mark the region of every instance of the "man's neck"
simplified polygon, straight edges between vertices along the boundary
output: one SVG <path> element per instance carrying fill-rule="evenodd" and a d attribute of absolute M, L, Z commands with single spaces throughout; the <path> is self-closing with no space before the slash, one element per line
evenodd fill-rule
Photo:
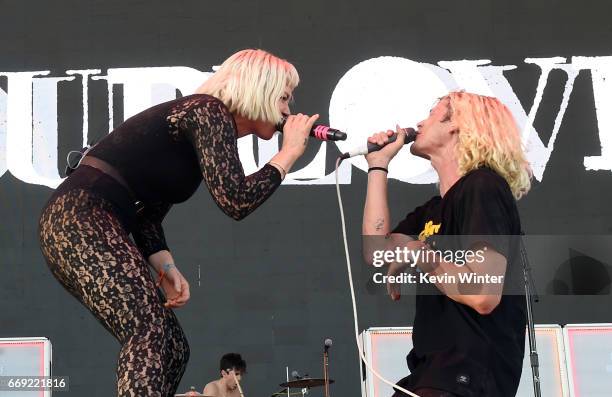
<path fill-rule="evenodd" d="M 449 153 L 444 153 L 438 156 L 433 156 L 430 158 L 432 166 L 436 171 L 439 177 L 439 186 L 440 194 L 443 198 L 447 192 L 461 177 L 457 160 L 453 153 L 447 152 Z"/>

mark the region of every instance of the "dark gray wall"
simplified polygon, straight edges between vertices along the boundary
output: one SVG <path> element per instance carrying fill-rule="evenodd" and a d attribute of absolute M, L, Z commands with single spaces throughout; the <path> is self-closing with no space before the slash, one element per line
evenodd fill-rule
<path fill-rule="evenodd" d="M 361 60 L 390 54 L 433 64 L 445 59 L 492 59 L 494 64 L 522 64 L 526 57 L 612 55 L 612 7 L 600 1 L 479 1 L 425 2 L 388 0 L 296 1 L 84 1 L 0 1 L 0 71 L 49 70 L 60 76 L 68 69 L 187 65 L 205 72 L 239 48 L 256 47 L 267 49 L 295 62 L 302 79 L 293 109 L 326 114 L 331 94 L 340 77 Z M 219 356 L 228 351 L 240 351 L 249 363 L 249 374 L 243 383 L 247 395 L 266 396 L 284 379 L 285 366 L 319 376 L 321 343 L 327 336 L 334 339 L 331 361 L 334 396 L 356 396 L 359 392 L 357 356 L 352 330 L 351 310 L 334 186 L 282 187 L 256 214 L 237 224 L 217 210 L 204 187 L 184 205 L 176 206 L 165 221 L 166 232 L 176 260 L 192 285 L 192 301 L 177 313 L 191 343 L 192 357 L 180 389 L 202 385 L 215 376 Z M 38 213 L 52 190 L 27 184 L 6 173 L 0 180 L 0 336 L 47 336 L 53 341 L 55 374 L 71 376 L 71 395 L 112 396 L 118 344 L 51 276 L 38 249 L 36 230 Z M 530 233 L 561 234 L 590 231 L 595 234 L 610 233 L 612 192 L 610 171 L 585 172 L 582 157 L 600 154 L 590 74 L 583 71 L 578 77 L 544 180 L 519 204 L 525 229 Z M 536 308 L 536 323 L 611 322 L 609 295 L 603 296 L 545 296 Z M 359 301 L 360 327 L 411 325 L 413 313 L 412 298 L 395 303 L 381 295 L 370 295 L 360 286 Z M 80 86 L 73 84 L 62 89 L 60 108 L 60 158 L 77 145 L 80 128 Z M 355 169 L 352 184 L 343 187 L 353 258 L 357 264 L 365 175 Z M 436 187 L 390 182 L 390 205 L 396 219 L 434 193 Z M 525 108 L 531 105 L 539 72 L 536 67 L 523 67 L 507 74 Z M 99 136 L 106 132 L 105 104 L 94 93 L 105 86 L 92 83 L 90 133 Z M 536 125 L 550 129 L 558 109 L 560 92 L 547 91 Z M 551 86 L 562 86 L 564 76 L 552 75 Z M 197 285 L 197 265 L 202 269 L 201 287 Z M 307 158 L 311 158 L 317 145 L 311 145 Z"/>

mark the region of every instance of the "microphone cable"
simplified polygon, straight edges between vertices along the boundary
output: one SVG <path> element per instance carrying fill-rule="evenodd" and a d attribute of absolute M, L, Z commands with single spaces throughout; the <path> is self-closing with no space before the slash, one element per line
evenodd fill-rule
<path fill-rule="evenodd" d="M 409 391 L 386 379 L 376 371 L 366 359 L 364 354 L 363 349 L 359 335 L 358 318 L 351 266 L 346 230 L 346 226 L 342 200 L 339 181 L 338 171 L 342 158 L 338 157 L 335 167 L 335 178 L 338 203 L 340 212 L 342 231 L 345 253 L 349 284 L 351 294 L 354 323 L 354 328 L 355 338 L 360 358 L 366 366 L 369 371 L 386 384 L 393 388 L 413 397 L 419 397 L 418 395 Z M 361 378 L 360 381 L 363 381 L 363 377 L 361 361 L 359 365 Z"/>

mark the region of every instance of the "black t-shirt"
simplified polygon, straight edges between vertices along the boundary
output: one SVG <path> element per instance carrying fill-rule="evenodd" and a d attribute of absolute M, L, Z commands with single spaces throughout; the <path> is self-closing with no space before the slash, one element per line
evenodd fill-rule
<path fill-rule="evenodd" d="M 517 240 L 500 236 L 519 236 L 521 229 L 516 202 L 506 181 L 491 169 L 484 167 L 468 173 L 457 181 L 447 192 L 444 198 L 436 196 L 407 216 L 392 232 L 399 233 L 423 239 L 433 234 L 443 236 L 461 236 L 460 243 L 465 250 L 470 247 L 472 235 L 480 241 L 485 236 L 491 236 L 487 242 L 507 258 L 507 264 L 504 285 L 504 293 L 498 306 L 489 315 L 482 315 L 470 307 L 457 302 L 438 292 L 435 284 L 418 284 L 417 291 L 413 336 L 414 347 L 407 358 L 411 375 L 401 382 L 414 390 L 423 386 L 444 390 L 463 396 L 514 396 L 520 380 L 524 353 L 526 319 L 524 295 L 517 294 L 516 289 L 522 273 Z M 512 284 L 514 289 L 510 294 L 506 288 Z"/>

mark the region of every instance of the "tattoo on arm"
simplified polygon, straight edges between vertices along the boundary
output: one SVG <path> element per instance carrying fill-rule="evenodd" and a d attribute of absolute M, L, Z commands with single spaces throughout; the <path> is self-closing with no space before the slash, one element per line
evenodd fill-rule
<path fill-rule="evenodd" d="M 385 222 L 383 218 L 380 218 L 376 220 L 375 225 L 376 230 L 378 231 L 382 230 Z"/>
<path fill-rule="evenodd" d="M 305 146 L 307 146 L 307 144 L 309 137 L 306 137 L 303 144 Z"/>

